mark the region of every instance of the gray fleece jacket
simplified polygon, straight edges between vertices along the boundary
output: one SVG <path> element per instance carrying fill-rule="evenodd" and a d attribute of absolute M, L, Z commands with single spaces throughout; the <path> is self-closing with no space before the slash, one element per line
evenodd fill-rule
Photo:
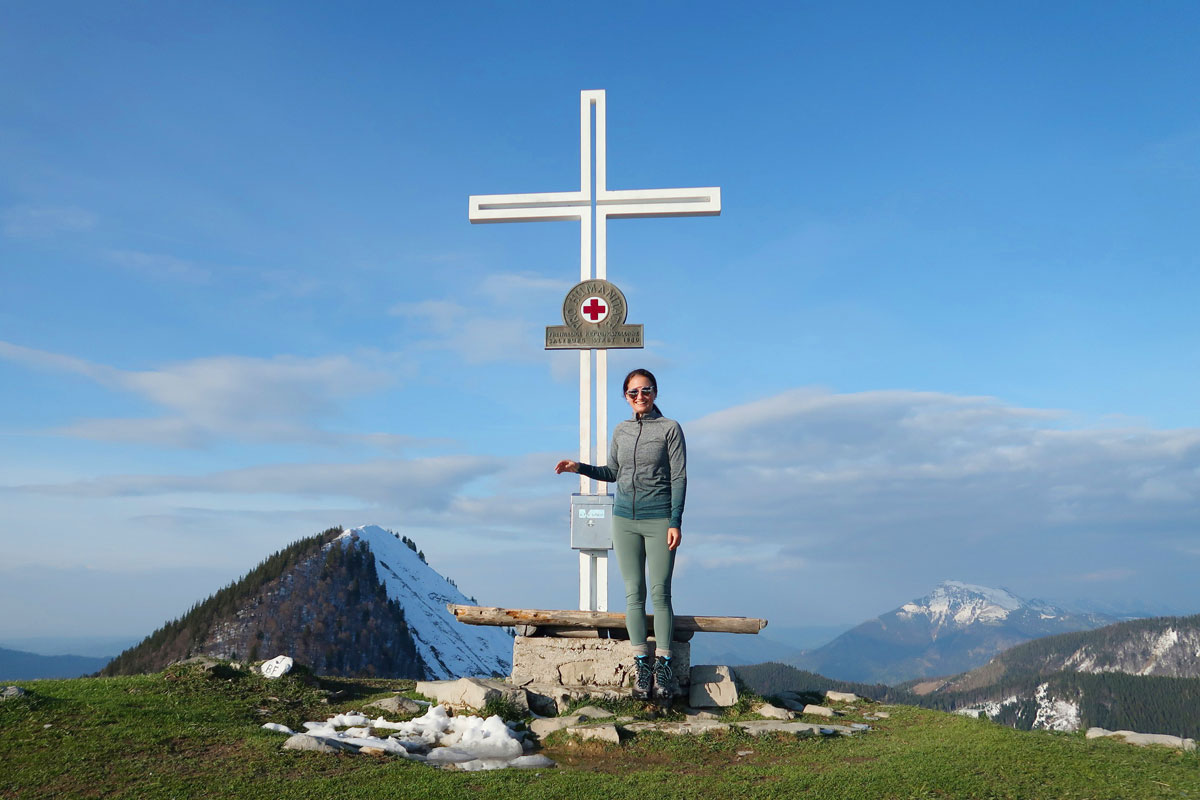
<path fill-rule="evenodd" d="M 686 495 L 686 447 L 682 429 L 676 421 L 664 417 L 654 408 L 639 419 L 628 419 L 619 423 L 614 430 L 607 466 L 580 465 L 579 473 L 602 482 L 617 483 L 613 514 L 628 519 L 647 519 L 668 518 L 670 527 L 680 528 Z"/>

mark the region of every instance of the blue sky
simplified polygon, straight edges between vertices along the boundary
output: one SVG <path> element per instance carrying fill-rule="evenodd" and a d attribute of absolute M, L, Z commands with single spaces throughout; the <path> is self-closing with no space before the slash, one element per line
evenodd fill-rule
<path fill-rule="evenodd" d="M 1189 3 L 825 4 L 611 3 L 595 9 L 524 4 L 45 3 L 0 3 L 0 319 L 0 495 L 5 521 L 0 635 L 143 634 L 293 540 L 333 525 L 379 524 L 414 537 L 435 566 L 487 604 L 563 608 L 575 599 L 575 560 L 566 543 L 567 482 L 550 467 L 576 447 L 575 357 L 542 351 L 541 338 L 579 272 L 576 223 L 469 225 L 467 195 L 578 189 L 578 92 L 607 90 L 609 188 L 721 186 L 724 210 L 719 218 L 612 221 L 608 263 L 649 343 L 645 351 L 613 353 L 613 373 L 646 364 L 660 376 L 660 404 L 688 432 L 692 492 L 675 592 L 680 613 L 754 614 L 796 624 L 856 623 L 954 578 L 1059 601 L 1197 612 L 1200 557 L 1200 338 L 1194 309 L 1199 291 L 1200 112 L 1195 95 L 1200 11 Z"/>

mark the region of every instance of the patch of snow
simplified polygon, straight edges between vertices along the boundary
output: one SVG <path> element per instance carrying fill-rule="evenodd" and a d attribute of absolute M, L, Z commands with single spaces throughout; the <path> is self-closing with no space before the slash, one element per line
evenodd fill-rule
<path fill-rule="evenodd" d="M 422 716 L 403 722 L 391 722 L 381 717 L 373 721 L 361 713 L 337 714 L 323 721 L 304 722 L 304 727 L 309 735 L 325 739 L 331 739 L 358 747 L 372 747 L 400 757 L 468 771 L 515 767 L 553 766 L 553 762 L 543 757 L 524 756 L 522 744 L 502 718 L 495 715 L 487 718 L 465 715 L 451 717 L 444 707 L 435 704 Z M 289 734 L 293 733 L 283 725 L 268 722 L 262 728 Z M 395 734 L 385 737 L 372 734 L 380 730 L 395 730 Z"/>
<path fill-rule="evenodd" d="M 1077 704 L 1071 701 L 1048 697 L 1048 683 L 1042 683 L 1037 688 L 1035 694 L 1037 709 L 1032 727 L 1038 730 L 1050 730 L 1071 732 L 1079 729 L 1081 719 L 1080 710 Z"/>
<path fill-rule="evenodd" d="M 1159 659 L 1178 643 L 1179 639 L 1177 631 L 1173 628 L 1167 628 L 1167 630 L 1160 634 L 1152 645 L 1150 658 L 1148 662 L 1138 674 L 1143 675 L 1150 675 L 1156 666 Z"/>
<path fill-rule="evenodd" d="M 365 542 L 374 556 L 378 575 L 390 598 L 400 604 L 418 653 L 430 671 L 429 679 L 452 679 L 460 677 L 506 675 L 511 671 L 513 639 L 504 629 L 490 626 L 471 626 L 459 623 L 446 607 L 447 603 L 470 604 L 470 600 L 392 533 L 374 525 L 345 530 L 330 546 L 355 540 Z"/>

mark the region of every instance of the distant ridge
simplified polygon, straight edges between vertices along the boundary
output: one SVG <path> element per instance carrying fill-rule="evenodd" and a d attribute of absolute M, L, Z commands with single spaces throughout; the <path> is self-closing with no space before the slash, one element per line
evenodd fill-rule
<path fill-rule="evenodd" d="M 503 674 L 508 672 L 512 639 L 501 629 L 465 629 L 445 609 L 445 603 L 468 601 L 453 583 L 430 568 L 412 541 L 373 525 L 349 530 L 334 528 L 298 541 L 269 557 L 240 579 L 217 592 L 113 660 L 101 674 L 113 675 L 155 672 L 176 661 L 199 655 L 252 662 L 285 653 L 320 674 L 416 678 L 420 679 Z"/>
<path fill-rule="evenodd" d="M 848 681 L 894 684 L 917 678 L 959 673 L 982 665 L 999 652 L 1032 639 L 1065 632 L 1096 628 L 1117 621 L 1107 615 L 1073 613 L 1037 600 L 1024 600 L 1005 590 L 946 580 L 925 596 L 861 624 L 823 646 L 789 662 L 802 669 Z"/>
<path fill-rule="evenodd" d="M 5 648 L 0 648 L 0 680 L 25 680 L 80 677 L 96 673 L 108 663 L 109 659 L 105 658 L 71 655 L 61 655 L 49 656 Z"/>

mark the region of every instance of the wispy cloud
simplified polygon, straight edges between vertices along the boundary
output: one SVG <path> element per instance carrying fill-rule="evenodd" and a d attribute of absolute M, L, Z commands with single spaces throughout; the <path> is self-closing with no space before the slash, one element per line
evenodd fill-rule
<path fill-rule="evenodd" d="M 97 215 L 84 209 L 66 206 L 41 206 L 21 205 L 8 208 L 0 212 L 0 230 L 5 236 L 15 238 L 38 238 L 52 236 L 58 234 L 83 232 L 95 228 L 98 223 Z"/>
<path fill-rule="evenodd" d="M 395 447 L 411 440 L 384 434 L 359 434 L 348 437 L 323 431 L 319 425 L 322 420 L 339 415 L 341 403 L 353 396 L 382 388 L 394 380 L 390 371 L 358 363 L 345 356 L 252 358 L 239 356 L 207 357 L 142 371 L 129 371 L 1 341 L 0 358 L 36 368 L 77 374 L 114 389 L 136 395 L 164 410 L 162 416 L 151 418 L 82 420 L 57 430 L 60 434 L 90 439 L 137 442 L 170 446 L 195 447 L 226 437 L 250 441 L 297 441 L 330 444 L 352 440 L 362 443 Z"/>
<path fill-rule="evenodd" d="M 532 308 L 545 309 L 547 298 L 565 294 L 570 285 L 566 282 L 525 273 L 499 273 L 488 277 L 461 300 L 431 300 L 395 303 L 388 312 L 405 320 L 415 343 L 426 349 L 452 352 L 468 364 L 499 362 L 534 361 L 543 357 L 540 351 L 544 327 L 530 321 L 538 318 Z M 548 319 L 544 324 L 554 324 L 558 320 Z"/>
<path fill-rule="evenodd" d="M 414 459 L 391 459 L 352 463 L 316 463 L 267 465 L 196 475 L 119 475 L 59 484 L 41 484 L 7 487 L 5 491 L 77 497 L 104 498 L 191 494 L 275 495 L 305 498 L 350 498 L 378 506 L 404 509 L 408 512 L 446 512 L 467 483 L 500 470 L 502 464 L 499 459 L 471 456 L 445 456 Z"/>

